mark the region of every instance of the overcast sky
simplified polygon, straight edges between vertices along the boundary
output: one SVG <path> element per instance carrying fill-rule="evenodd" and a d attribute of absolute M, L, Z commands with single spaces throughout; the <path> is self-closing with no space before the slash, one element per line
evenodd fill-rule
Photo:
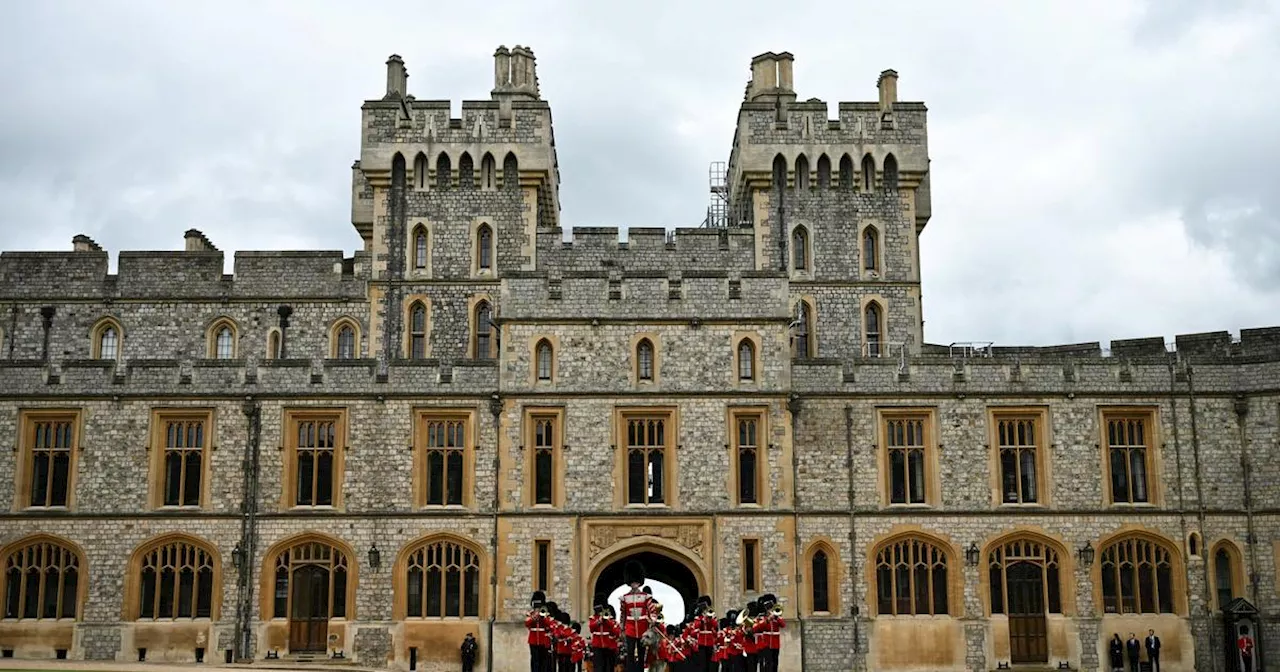
<path fill-rule="evenodd" d="M 359 153 L 359 104 L 384 93 L 386 55 L 399 52 L 408 63 L 410 93 L 423 100 L 488 99 L 495 46 L 531 45 L 537 54 L 542 96 L 552 104 L 561 174 L 562 222 L 567 226 L 697 226 L 705 216 L 708 163 L 727 157 L 752 55 L 771 50 L 795 53 L 795 87 L 800 99 L 875 101 L 877 73 L 889 67 L 900 72 L 899 98 L 928 104 L 934 215 L 923 237 L 925 340 L 1044 344 L 1280 325 L 1280 0 L 1054 0 L 785 3 L 774 0 L 603 2 L 592 0 L 462 3 L 40 1 L 0 4 L 0 250 L 69 249 L 71 236 L 84 232 L 109 249 L 181 249 L 183 230 L 198 227 L 225 251 L 309 248 L 355 250 L 361 242 L 349 222 L 350 165 Z"/>

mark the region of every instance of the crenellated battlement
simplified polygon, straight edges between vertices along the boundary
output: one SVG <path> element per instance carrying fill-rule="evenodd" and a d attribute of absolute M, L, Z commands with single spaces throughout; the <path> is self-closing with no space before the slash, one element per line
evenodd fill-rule
<path fill-rule="evenodd" d="M 629 228 L 624 235 L 617 227 L 574 227 L 567 240 L 561 228 L 545 228 L 537 230 L 537 266 L 539 270 L 555 272 L 609 269 L 646 269 L 665 272 L 696 270 L 746 271 L 754 268 L 756 238 L 749 229 L 678 228 L 672 231 L 657 227 Z"/>

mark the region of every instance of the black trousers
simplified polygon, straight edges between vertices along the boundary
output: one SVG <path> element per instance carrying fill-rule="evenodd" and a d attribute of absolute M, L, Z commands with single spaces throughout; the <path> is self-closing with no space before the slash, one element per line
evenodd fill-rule
<path fill-rule="evenodd" d="M 616 664 L 616 654 L 613 649 L 603 648 L 592 648 L 594 669 L 597 672 L 614 672 Z"/>
<path fill-rule="evenodd" d="M 626 672 L 644 672 L 645 649 L 640 638 L 628 637 L 626 639 L 626 656 L 627 656 L 625 668 Z"/>
<path fill-rule="evenodd" d="M 759 658 L 758 654 L 747 654 L 744 660 L 744 668 L 746 672 L 758 672 Z"/>
<path fill-rule="evenodd" d="M 1152 672 L 1160 672 L 1159 651 L 1148 649 L 1148 658 L 1151 664 Z"/>
<path fill-rule="evenodd" d="M 542 647 L 531 644 L 529 645 L 530 653 L 530 668 L 531 672 L 552 672 L 546 667 L 546 663 L 548 656 L 548 648 Z"/>
<path fill-rule="evenodd" d="M 1139 659 L 1138 655 L 1134 654 L 1129 657 L 1129 662 L 1130 672 L 1139 672 Z"/>
<path fill-rule="evenodd" d="M 713 660 L 713 648 L 700 645 L 697 650 L 697 669 L 701 672 L 713 672 L 717 666 L 717 662 Z"/>
<path fill-rule="evenodd" d="M 778 668 L 779 655 L 780 651 L 777 649 L 764 649 L 759 654 L 761 672 L 777 672 Z"/>
<path fill-rule="evenodd" d="M 472 659 L 462 658 L 462 672 L 473 672 L 474 666 L 474 660 Z"/>

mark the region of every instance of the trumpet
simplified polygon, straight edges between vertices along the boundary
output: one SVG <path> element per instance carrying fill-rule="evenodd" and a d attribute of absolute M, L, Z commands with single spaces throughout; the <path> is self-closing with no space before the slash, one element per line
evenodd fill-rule
<path fill-rule="evenodd" d="M 771 614 L 776 617 L 782 617 L 783 609 L 781 605 L 775 605 L 771 611 Z"/>
<path fill-rule="evenodd" d="M 716 615 L 716 613 L 712 607 L 708 606 L 702 611 L 702 615 L 705 616 L 714 618 Z"/>
<path fill-rule="evenodd" d="M 548 616 L 550 611 L 545 607 L 540 607 L 537 612 L 539 616 L 544 617 Z"/>

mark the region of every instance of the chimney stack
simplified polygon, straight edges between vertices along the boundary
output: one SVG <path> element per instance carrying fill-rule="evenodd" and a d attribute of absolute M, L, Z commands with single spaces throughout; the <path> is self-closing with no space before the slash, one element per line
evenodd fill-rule
<path fill-rule="evenodd" d="M 777 57 L 773 52 L 767 52 L 753 58 L 751 62 L 752 77 L 749 87 L 749 99 L 753 100 L 758 96 L 768 93 L 777 87 L 777 81 L 776 77 L 777 67 L 776 61 Z"/>
<path fill-rule="evenodd" d="M 387 79 L 386 94 L 385 98 L 391 99 L 396 98 L 404 98 L 407 94 L 407 82 L 408 74 L 403 60 L 398 54 L 392 54 L 386 63 L 387 67 Z"/>
<path fill-rule="evenodd" d="M 794 91 L 793 82 L 793 68 L 794 56 L 789 52 L 783 52 L 776 55 L 777 61 L 777 88 L 781 91 L 790 93 Z"/>
<path fill-rule="evenodd" d="M 882 112 L 891 112 L 894 103 L 896 103 L 898 98 L 897 90 L 898 74 L 895 70 L 890 69 L 882 72 L 879 77 L 878 82 L 880 108 Z"/>
<path fill-rule="evenodd" d="M 510 51 L 503 45 L 498 47 L 494 55 L 495 63 L 495 70 L 494 91 L 500 91 L 507 90 L 511 85 L 511 60 Z"/>
<path fill-rule="evenodd" d="M 201 231 L 194 229 L 190 229 L 184 233 L 185 243 L 185 251 L 190 252 L 212 252 L 218 250 Z"/>
<path fill-rule="evenodd" d="M 83 234 L 79 234 L 73 237 L 73 251 L 78 252 L 102 252 L 103 250 L 100 245 L 96 243 L 93 239 Z"/>
<path fill-rule="evenodd" d="M 515 99 L 536 100 L 540 97 L 536 74 L 535 58 L 532 49 L 517 44 L 508 52 L 505 47 L 499 47 L 495 54 L 495 86 L 492 92 L 493 99 L 508 102 Z"/>

